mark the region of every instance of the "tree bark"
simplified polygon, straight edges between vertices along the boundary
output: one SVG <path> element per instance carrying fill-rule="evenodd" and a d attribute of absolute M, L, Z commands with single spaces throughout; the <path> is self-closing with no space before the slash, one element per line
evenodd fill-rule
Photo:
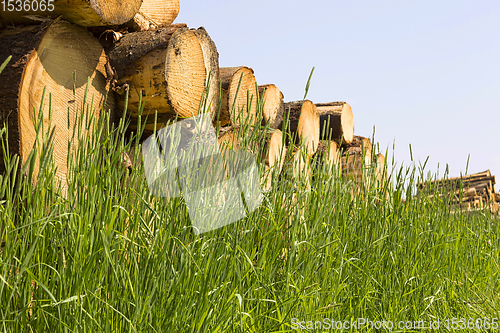
<path fill-rule="evenodd" d="M 53 10 L 49 7 L 44 11 L 38 7 L 38 10 L 23 11 L 4 11 L 0 12 L 0 19 L 6 25 L 36 25 L 40 23 L 39 17 L 45 17 L 54 19 L 60 16 L 65 20 L 78 25 L 87 27 L 98 26 L 106 26 L 123 24 L 131 20 L 138 12 L 141 6 L 142 0 L 55 0 L 53 4 Z M 32 9 L 35 2 L 30 4 L 30 9 Z M 39 5 L 41 1 L 36 2 Z"/>
<path fill-rule="evenodd" d="M 185 27 L 176 26 L 162 29 L 127 34 L 108 50 L 109 59 L 117 77 L 116 85 L 119 89 L 118 112 L 122 113 L 125 107 L 126 86 L 130 87 L 129 92 L 127 112 L 133 118 L 138 118 L 140 110 L 139 103 L 142 97 L 146 95 L 142 115 L 154 118 L 155 113 L 167 120 L 173 117 L 188 118 L 198 115 L 201 100 L 204 92 L 207 75 L 205 64 L 205 58 L 209 56 L 204 54 L 201 44 L 195 32 Z M 156 129 L 166 126 L 166 122 L 157 121 Z M 145 130 L 154 130 L 153 125 L 148 125 Z"/>
<path fill-rule="evenodd" d="M 257 119 L 257 100 L 256 91 L 257 87 L 253 71 L 251 68 L 240 66 L 242 67 L 232 67 L 220 68 L 220 77 L 222 92 L 222 99 L 221 103 L 220 114 L 216 120 L 220 122 L 220 126 L 224 126 L 230 124 L 237 126 L 248 124 L 252 125 L 256 123 Z"/>
<path fill-rule="evenodd" d="M 107 58 L 100 43 L 85 29 L 59 19 L 41 25 L 5 30 L 0 33 L 0 59 L 4 60 L 11 53 L 13 57 L 1 75 L 0 84 L 0 123 L 7 123 L 9 138 L 9 153 L 20 155 L 21 164 L 26 163 L 36 141 L 41 139 L 42 133 L 36 131 L 33 121 L 41 118 L 47 131 L 54 129 L 53 143 L 54 147 L 53 160 L 57 168 L 56 176 L 65 190 L 67 167 L 67 155 L 78 147 L 78 139 L 85 139 L 89 135 L 85 129 L 81 133 L 81 137 L 77 137 L 72 140 L 73 128 L 78 120 L 98 122 L 101 108 L 108 110 L 114 108 L 112 95 L 106 99 L 108 86 L 105 67 Z M 0 172 L 5 172 L 4 159 L 0 158 Z M 84 96 L 88 96 L 86 106 L 83 105 Z M 38 165 L 35 165 L 35 177 L 38 172 Z M 40 114 L 40 105 L 43 99 L 44 103 Z M 88 108 L 90 113 L 82 112 Z M 89 81 L 87 94 L 87 79 Z M 49 114 L 49 100 L 51 105 Z M 68 150 L 68 143 L 72 141 Z"/>
<path fill-rule="evenodd" d="M 274 129 L 280 128 L 283 120 L 284 109 L 283 95 L 281 91 L 273 84 L 266 85 L 260 85 L 258 86 L 260 97 L 263 102 L 262 114 L 263 118 L 262 125 L 265 126 L 269 123 L 269 126 Z"/>
<path fill-rule="evenodd" d="M 319 115 L 315 105 L 309 100 L 301 101 L 285 103 L 285 117 L 281 127 L 281 130 L 285 133 L 284 127 L 286 126 L 286 133 L 289 133 L 294 143 L 300 146 L 302 146 L 306 154 L 311 157 L 313 156 L 319 144 L 320 138 Z"/>
<path fill-rule="evenodd" d="M 352 109 L 346 102 L 332 102 L 328 103 L 322 103 L 316 104 L 320 117 L 320 135 L 322 140 L 334 140 L 340 144 L 349 144 L 352 142 L 354 133 L 354 123 Z"/>
<path fill-rule="evenodd" d="M 132 20 L 127 23 L 127 26 L 133 31 L 140 31 L 153 30 L 168 26 L 174 22 L 179 12 L 180 7 L 179 0 L 143 0 L 138 13 L 134 16 Z"/>

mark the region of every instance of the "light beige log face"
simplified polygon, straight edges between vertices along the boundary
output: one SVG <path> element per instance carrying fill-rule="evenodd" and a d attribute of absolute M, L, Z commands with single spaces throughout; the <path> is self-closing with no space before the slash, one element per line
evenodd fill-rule
<path fill-rule="evenodd" d="M 81 110 L 87 84 L 87 80 L 89 76 L 88 106 L 93 99 L 93 109 L 88 115 L 96 123 L 99 118 L 99 113 L 105 99 L 105 93 L 107 89 L 105 66 L 107 59 L 101 45 L 85 30 L 63 21 L 55 21 L 47 30 L 36 51 L 32 52 L 24 70 L 22 84 L 19 91 L 19 117 L 22 163 L 25 164 L 37 138 L 33 122 L 38 116 L 44 88 L 47 87 L 43 106 L 43 122 L 46 130 L 54 127 L 54 162 L 57 167 L 56 176 L 64 189 L 68 170 L 67 157 L 71 150 L 76 148 L 79 139 L 86 138 L 87 132 L 83 131 L 80 138 L 75 137 L 68 150 L 68 141 L 73 137 L 73 127 L 78 118 L 83 117 L 84 121 L 89 120 Z M 52 119 L 49 121 L 49 94 L 51 94 L 52 110 Z M 73 73 L 75 73 L 75 94 L 73 94 Z M 105 108 L 111 107 L 112 103 L 111 98 Z M 37 175 L 38 164 L 34 170 Z M 42 140 L 40 134 L 38 140 Z"/>
<path fill-rule="evenodd" d="M 30 19 L 29 16 L 47 17 L 54 19 L 60 16 L 64 19 L 73 23 L 86 27 L 124 24 L 132 19 L 139 11 L 142 0 L 55 0 L 53 3 L 54 7 L 53 11 L 46 10 L 26 11 L 0 12 L 1 19 L 7 24 L 39 24 L 39 20 Z"/>
<path fill-rule="evenodd" d="M 166 72 L 165 79 L 167 83 L 167 93 L 173 109 L 180 117 L 192 117 L 198 114 L 201 99 L 205 89 L 206 73 L 202 48 L 194 32 L 186 28 L 182 28 L 175 31 L 167 48 L 166 65 Z"/>

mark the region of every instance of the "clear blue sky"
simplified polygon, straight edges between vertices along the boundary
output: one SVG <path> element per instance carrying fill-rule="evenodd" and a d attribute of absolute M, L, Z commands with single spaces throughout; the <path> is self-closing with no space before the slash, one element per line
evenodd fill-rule
<path fill-rule="evenodd" d="M 395 143 L 395 160 L 406 165 L 410 162 L 409 143 L 412 147 L 414 160 L 423 162 L 429 155 L 428 170 L 436 173 L 439 162 L 441 175 L 447 162 L 452 176 L 457 176 L 465 170 L 468 155 L 470 154 L 469 173 L 490 170 L 500 179 L 500 1 L 427 0 L 423 1 L 313 0 L 308 1 L 282 0 L 224 0 L 196 1 L 182 0 L 177 23 L 185 22 L 192 28 L 204 26 L 218 47 L 221 67 L 245 65 L 253 68 L 259 84 L 275 83 L 282 91 L 287 102 L 302 99 L 309 72 L 316 67 L 308 96 L 313 102 L 346 101 L 352 106 L 355 120 L 355 134 L 370 137 L 375 125 L 376 139 L 384 150 Z"/>

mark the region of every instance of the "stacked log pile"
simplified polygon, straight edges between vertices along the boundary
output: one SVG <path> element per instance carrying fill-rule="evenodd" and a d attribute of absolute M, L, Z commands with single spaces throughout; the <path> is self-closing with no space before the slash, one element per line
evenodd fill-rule
<path fill-rule="evenodd" d="M 496 177 L 491 175 L 490 169 L 485 171 L 461 177 L 457 177 L 418 183 L 417 190 L 430 199 L 436 197 L 448 199 L 453 210 L 463 209 L 467 210 L 488 209 L 494 213 L 499 212 L 500 194 L 495 192 Z"/>
<path fill-rule="evenodd" d="M 215 127 L 220 128 L 219 143 L 222 149 L 240 149 L 247 136 L 257 137 L 259 158 L 267 175 L 263 180 L 264 188 L 269 189 L 271 185 L 270 175 L 288 175 L 297 181 L 309 178 L 315 165 L 339 171 L 343 168 L 345 178 L 359 183 L 368 180 L 364 168 L 383 163 L 383 157 L 372 155 L 371 141 L 354 136 L 354 122 L 351 106 L 345 102 L 314 103 L 308 100 L 285 102 L 283 93 L 273 84 L 258 85 L 252 68 L 246 66 L 232 67 L 220 67 L 216 45 L 204 28 L 193 29 L 184 24 L 173 24 L 179 12 L 179 0 L 74 0 L 68 1 L 54 0 L 52 8 L 24 8 L 20 11 L 5 11 L 0 14 L 0 42 L 4 46 L 0 51 L 0 61 L 13 54 L 0 82 L 0 121 L 8 126 L 12 154 L 19 154 L 25 164 L 40 134 L 33 124 L 33 119 L 39 119 L 54 128 L 54 160 L 58 169 L 58 177 L 64 185 L 67 168 L 67 155 L 77 147 L 65 144 L 71 136 L 68 130 L 83 115 L 79 114 L 85 95 L 92 99 L 93 113 L 84 116 L 97 122 L 109 110 L 115 119 L 125 116 L 132 132 L 143 132 L 143 140 L 159 129 L 176 120 L 196 116 L 200 112 L 209 112 Z M 50 92 L 51 115 L 35 113 L 43 99 L 44 110 L 48 110 Z M 47 85 L 45 99 L 42 93 Z M 81 135 L 82 139 L 88 136 L 86 132 Z M 375 170 L 384 170 L 381 165 Z"/>

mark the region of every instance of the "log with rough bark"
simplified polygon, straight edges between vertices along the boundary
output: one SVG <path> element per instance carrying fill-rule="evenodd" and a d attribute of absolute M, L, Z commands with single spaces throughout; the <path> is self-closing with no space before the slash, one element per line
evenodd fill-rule
<path fill-rule="evenodd" d="M 359 136 L 353 136 L 353 138 L 352 142 L 348 144 L 344 144 L 341 146 L 343 155 L 350 154 L 366 155 L 371 156 L 372 152 L 372 144 L 370 139 L 365 137 Z"/>
<path fill-rule="evenodd" d="M 289 134 L 293 142 L 297 145 L 301 147 L 308 156 L 312 157 L 316 151 L 320 140 L 319 115 L 315 105 L 309 100 L 293 102 L 285 103 L 285 116 L 281 128 L 283 132 L 286 125 L 286 133 Z"/>
<path fill-rule="evenodd" d="M 278 176 L 282 171 L 285 160 L 286 154 L 286 147 L 283 143 L 283 136 L 280 130 L 275 129 L 265 135 L 263 142 L 264 146 L 262 148 L 262 157 L 264 164 L 264 172 L 263 187 L 265 191 L 271 190 L 272 178 L 273 174 Z"/>
<path fill-rule="evenodd" d="M 216 120 L 220 122 L 220 126 L 224 126 L 230 124 L 237 126 L 247 123 L 250 124 L 255 124 L 257 120 L 257 99 L 256 92 L 257 86 L 253 70 L 251 68 L 240 66 L 242 67 L 230 67 L 220 68 L 220 77 L 222 92 L 222 97 L 221 101 L 220 114 Z"/>
<path fill-rule="evenodd" d="M 108 50 L 110 64 L 116 77 L 115 88 L 119 93 L 118 110 L 120 114 L 124 110 L 127 87 L 129 92 L 128 103 L 128 113 L 132 119 L 131 129 L 137 126 L 137 119 L 140 111 L 139 104 L 141 96 L 146 96 L 141 122 L 147 121 L 146 130 L 151 131 L 155 129 L 154 124 L 155 114 L 158 114 L 156 129 L 164 127 L 167 121 L 175 117 L 186 118 L 198 115 L 208 73 L 205 60 L 213 58 L 206 53 L 211 49 L 205 47 L 205 53 L 195 31 L 178 25 L 167 28 L 127 34 Z"/>
<path fill-rule="evenodd" d="M 241 147 L 240 133 L 240 129 L 232 126 L 228 126 L 220 129 L 219 131 L 218 140 L 219 146 L 222 151 L 227 149 L 234 150 L 239 150 Z"/>
<path fill-rule="evenodd" d="M 12 54 L 12 59 L 0 76 L 0 124 L 7 123 L 9 138 L 9 153 L 20 155 L 22 163 L 26 163 L 35 143 L 42 133 L 36 131 L 33 122 L 42 118 L 46 131 L 54 128 L 53 141 L 53 161 L 57 167 L 56 176 L 64 190 L 66 182 L 68 153 L 77 147 L 79 137 L 74 138 L 68 149 L 68 141 L 72 139 L 73 127 L 78 119 L 98 121 L 101 107 L 107 110 L 114 108 L 112 96 L 106 97 L 108 85 L 105 68 L 107 58 L 101 45 L 87 30 L 62 20 L 58 19 L 38 26 L 30 26 L 0 31 L 0 59 L 4 60 L 7 56 Z M 87 105 L 92 104 L 93 109 L 88 107 L 90 114 L 82 112 L 84 96 L 87 96 Z M 3 158 L 0 158 L 0 172 L 4 171 Z M 86 130 L 81 130 L 81 139 L 88 136 Z M 43 98 L 42 112 L 39 110 Z M 49 100 L 52 108 L 49 114 Z"/>
<path fill-rule="evenodd" d="M 338 167 L 336 171 L 340 171 L 340 158 L 341 156 L 338 144 L 334 141 L 320 140 L 318 147 L 313 157 L 313 159 L 318 167 L 326 168 L 326 170 L 331 171 L 335 171 L 334 167 Z"/>
<path fill-rule="evenodd" d="M 323 140 L 334 140 L 342 144 L 348 144 L 352 142 L 354 134 L 354 123 L 352 110 L 349 104 L 345 102 L 332 102 L 328 103 L 322 103 L 316 104 L 320 117 L 320 135 Z"/>
<path fill-rule="evenodd" d="M 263 103 L 263 107 L 262 114 L 263 118 L 262 125 L 266 126 L 265 125 L 269 123 L 269 126 L 274 129 L 280 128 L 283 120 L 284 108 L 283 95 L 281 91 L 273 84 L 269 84 L 267 85 L 260 85 L 258 86 L 260 97 Z"/>
<path fill-rule="evenodd" d="M 311 186 L 311 157 L 304 152 L 303 150 L 295 148 L 292 154 L 290 159 L 285 162 L 283 166 L 282 174 L 284 178 L 292 182 L 295 187 L 301 189 L 309 189 Z"/>
<path fill-rule="evenodd" d="M 179 12 L 180 5 L 179 0 L 143 0 L 138 13 L 134 16 L 132 20 L 127 23 L 127 26 L 134 31 L 139 31 L 152 30 L 168 26 L 173 23 Z"/>
<path fill-rule="evenodd" d="M 118 25 L 123 24 L 131 20 L 138 13 L 141 6 L 142 0 L 54 0 L 53 2 L 43 1 L 5 1 L 7 6 L 12 3 L 15 10 L 5 10 L 0 11 L 0 19 L 6 25 L 37 25 L 45 18 L 50 18 L 54 19 L 60 16 L 64 19 L 75 24 L 87 27 Z"/>
<path fill-rule="evenodd" d="M 371 165 L 371 160 L 369 155 L 355 154 L 349 154 L 342 156 L 341 160 L 342 170 L 342 174 L 345 180 L 351 180 L 359 184 L 368 180 L 369 176 L 369 172 Z"/>
<path fill-rule="evenodd" d="M 418 188 L 431 187 L 443 187 L 453 185 L 455 186 L 460 184 L 461 182 L 465 185 L 471 183 L 486 180 L 486 179 L 495 180 L 492 185 L 496 184 L 496 179 L 492 178 L 490 170 L 485 171 L 469 175 L 458 177 L 454 177 L 450 178 L 431 181 L 422 182 L 417 184 Z"/>
<path fill-rule="evenodd" d="M 376 183 L 376 186 L 384 186 L 385 184 L 388 180 L 389 175 L 388 174 L 387 165 L 385 157 L 383 154 L 376 154 L 374 159 L 373 164 L 374 179 Z"/>

